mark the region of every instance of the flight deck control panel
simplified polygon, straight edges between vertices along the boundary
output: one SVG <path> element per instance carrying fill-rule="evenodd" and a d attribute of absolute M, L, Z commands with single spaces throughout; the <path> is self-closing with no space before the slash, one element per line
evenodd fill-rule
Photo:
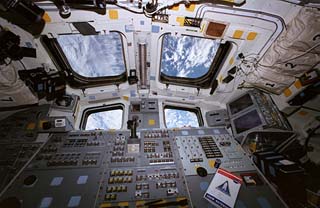
<path fill-rule="evenodd" d="M 0 204 L 10 205 L 14 204 L 18 207 L 85 207 L 183 207 L 215 207 L 202 198 L 217 169 L 215 163 L 221 163 L 220 167 L 242 177 L 248 175 L 254 175 L 259 178 L 259 183 L 254 185 L 242 184 L 235 207 L 283 207 L 283 205 L 266 183 L 259 175 L 252 164 L 250 160 L 241 148 L 224 128 L 187 128 L 185 129 L 172 130 L 164 129 L 142 130 L 137 132 L 139 144 L 138 152 L 129 152 L 128 145 L 130 138 L 130 131 L 74 131 L 66 133 L 54 133 L 50 135 L 48 140 L 27 164 L 17 177 L 2 192 L 0 199 Z"/>

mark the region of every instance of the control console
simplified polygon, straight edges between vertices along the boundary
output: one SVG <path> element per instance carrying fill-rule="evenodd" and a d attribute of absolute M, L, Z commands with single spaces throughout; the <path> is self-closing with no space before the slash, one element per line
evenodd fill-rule
<path fill-rule="evenodd" d="M 220 167 L 231 172 L 247 171 L 251 170 L 255 170 L 254 166 L 240 146 L 228 133 L 224 128 L 216 128 L 212 129 L 195 129 L 183 130 L 176 132 L 175 138 L 178 148 L 181 160 L 183 164 L 184 170 L 186 175 L 197 175 L 197 167 L 202 167 L 207 170 L 208 174 L 215 173 L 218 167 Z"/>
<path fill-rule="evenodd" d="M 237 143 L 224 128 L 186 128 L 182 129 L 161 129 L 139 130 L 136 133 L 135 143 L 140 145 L 137 150 L 132 151 L 131 142 L 132 136 L 130 131 L 87 131 L 55 132 L 48 136 L 48 141 L 39 146 L 33 147 L 38 150 L 33 154 L 28 163 L 18 172 L 9 185 L 3 191 L 0 197 L 0 205 L 7 207 L 15 205 L 19 207 L 39 207 L 43 208 L 58 207 L 105 207 L 214 207 L 202 197 L 203 196 L 218 167 L 222 168 L 242 177 L 250 175 L 257 177 L 258 185 L 250 186 L 243 184 L 239 194 L 236 206 L 255 207 L 261 207 L 258 199 L 262 197 L 271 207 L 279 207 L 283 206 L 264 180 L 256 170 L 251 161 Z M 27 151 L 24 156 L 29 158 L 31 154 Z M 10 151 L 6 151 L 2 154 L 10 155 Z"/>

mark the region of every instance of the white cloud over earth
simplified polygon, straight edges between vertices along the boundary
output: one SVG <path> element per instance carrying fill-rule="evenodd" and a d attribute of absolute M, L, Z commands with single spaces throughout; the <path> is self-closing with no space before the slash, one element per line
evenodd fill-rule
<path fill-rule="evenodd" d="M 116 110 L 112 110 L 99 112 L 90 114 L 88 117 L 85 130 L 89 130 L 102 129 L 106 130 L 111 129 L 121 129 L 122 125 L 123 116 L 123 110 L 117 109 Z"/>
<path fill-rule="evenodd" d="M 83 36 L 79 34 L 73 35 L 62 35 L 57 38 L 58 42 L 69 62 L 73 70 L 80 75 L 87 77 L 115 76 L 121 74 L 125 71 L 125 67 L 122 44 L 120 33 L 112 32 L 106 35 Z"/>
<path fill-rule="evenodd" d="M 163 39 L 163 44 L 161 66 L 161 72 L 168 76 L 182 77 L 191 78 L 197 78 L 205 75 L 208 71 L 214 58 L 218 48 L 220 44 L 215 40 L 202 38 L 198 37 L 186 36 L 177 37 L 170 35 L 165 35 Z"/>
<path fill-rule="evenodd" d="M 192 112 L 185 110 L 169 109 L 165 109 L 165 120 L 167 128 L 186 127 L 199 127 L 199 124 L 197 116 L 194 112 Z"/>

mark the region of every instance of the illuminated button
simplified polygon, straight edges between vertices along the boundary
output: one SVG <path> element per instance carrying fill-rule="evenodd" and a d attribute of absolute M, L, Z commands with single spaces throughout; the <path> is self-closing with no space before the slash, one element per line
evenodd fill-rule
<path fill-rule="evenodd" d="M 123 187 L 122 191 L 125 192 L 127 192 L 127 186 L 123 186 Z"/>
<path fill-rule="evenodd" d="M 119 186 L 115 187 L 115 192 L 121 192 L 121 188 L 122 187 Z"/>
<path fill-rule="evenodd" d="M 72 196 L 69 201 L 68 203 L 68 207 L 78 207 L 80 205 L 81 197 L 82 196 Z"/>
<path fill-rule="evenodd" d="M 41 198 L 43 199 L 41 200 L 39 208 L 46 208 L 50 207 L 51 204 L 53 199 L 52 197 L 43 197 L 45 198 Z"/>
<path fill-rule="evenodd" d="M 105 196 L 105 200 L 110 200 L 110 196 L 112 195 L 108 194 L 106 195 Z"/>
<path fill-rule="evenodd" d="M 130 183 L 132 182 L 132 178 L 130 176 L 128 179 L 129 184 Z"/>
<path fill-rule="evenodd" d="M 116 200 L 117 196 L 116 194 L 111 194 L 110 199 L 111 200 Z"/>
<path fill-rule="evenodd" d="M 62 181 L 63 181 L 63 177 L 54 177 L 51 182 L 50 185 L 51 186 L 57 186 L 61 185 Z"/>
<path fill-rule="evenodd" d="M 119 183 L 125 183 L 125 178 L 121 177 L 119 177 L 118 180 Z"/>
<path fill-rule="evenodd" d="M 108 183 L 112 184 L 113 182 L 114 184 L 114 178 L 109 178 Z"/>
<path fill-rule="evenodd" d="M 80 184 L 78 185 L 82 184 L 86 184 L 87 182 L 88 176 L 79 176 L 78 181 L 77 179 L 77 184 Z"/>
<path fill-rule="evenodd" d="M 112 192 L 112 187 L 109 186 L 106 191 L 107 192 L 109 193 Z"/>
<path fill-rule="evenodd" d="M 142 185 L 140 184 L 136 184 L 136 190 L 141 190 L 142 189 Z"/>

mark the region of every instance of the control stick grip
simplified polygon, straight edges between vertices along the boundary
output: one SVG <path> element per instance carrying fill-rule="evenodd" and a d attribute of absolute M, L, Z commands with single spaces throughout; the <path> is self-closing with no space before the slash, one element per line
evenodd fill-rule
<path fill-rule="evenodd" d="M 138 127 L 137 119 L 133 118 L 135 119 L 129 120 L 127 122 L 127 128 L 131 129 L 130 130 L 130 138 L 138 138 L 137 133 L 137 125 Z"/>

